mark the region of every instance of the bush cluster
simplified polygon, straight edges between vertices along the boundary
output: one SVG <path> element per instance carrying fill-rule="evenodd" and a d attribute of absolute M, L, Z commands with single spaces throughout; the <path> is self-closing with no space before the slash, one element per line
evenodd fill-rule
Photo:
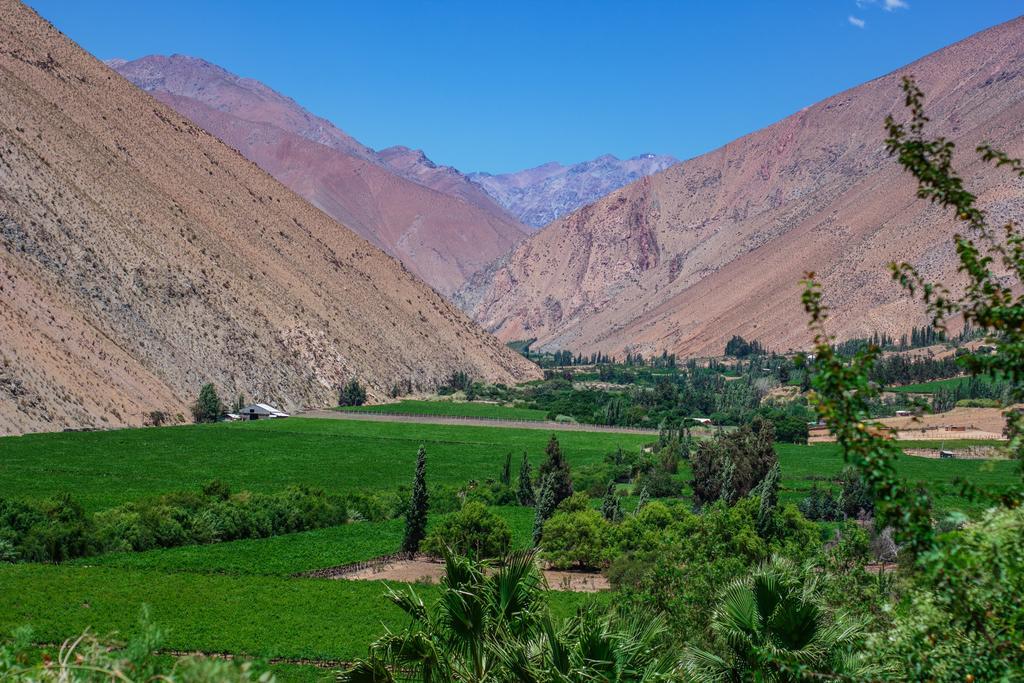
<path fill-rule="evenodd" d="M 12 561 L 58 562 L 108 551 L 136 551 L 250 538 L 258 538 L 343 524 L 348 520 L 348 499 L 299 485 L 273 494 L 242 492 L 232 495 L 223 483 L 213 482 L 198 492 L 176 492 L 129 503 L 90 515 L 67 494 L 39 503 L 0 498 L 0 559 Z"/>
<path fill-rule="evenodd" d="M 508 553 L 511 543 L 511 530 L 507 522 L 490 511 L 479 501 L 469 501 L 457 511 L 443 516 L 436 525 L 428 534 L 421 547 L 424 553 L 439 557 L 444 555 L 446 549 L 458 554 L 483 559 L 503 557 Z"/>

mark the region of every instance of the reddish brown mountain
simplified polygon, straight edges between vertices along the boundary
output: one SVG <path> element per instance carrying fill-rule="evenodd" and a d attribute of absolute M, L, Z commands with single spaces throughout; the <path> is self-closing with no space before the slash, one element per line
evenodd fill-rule
<path fill-rule="evenodd" d="M 423 153 L 397 147 L 375 153 L 327 121 L 312 115 L 292 100 L 251 79 L 241 78 L 203 60 L 174 54 L 170 57 L 151 56 L 129 62 L 114 60 L 109 63 L 124 76 L 234 148 L 322 210 L 400 260 L 417 275 L 443 293 L 452 293 L 472 274 L 509 249 L 525 235 L 525 228 L 495 203 L 480 188 L 452 168 L 434 165 Z"/>
<path fill-rule="evenodd" d="M 1020 181 L 980 164 L 973 150 L 980 141 L 989 141 L 1018 156 L 1024 154 L 1024 18 L 982 32 L 898 71 L 818 103 L 770 127 L 626 187 L 554 223 L 527 240 L 461 294 L 479 321 L 505 339 L 537 337 L 543 346 L 616 352 L 631 346 L 646 352 L 672 351 L 687 354 L 721 353 L 726 339 L 735 334 L 759 340 L 777 350 L 807 346 L 808 338 L 798 282 L 806 271 L 816 271 L 823 282 L 838 336 L 851 337 L 878 331 L 898 333 L 923 322 L 920 311 L 890 279 L 885 265 L 893 260 L 914 262 L 931 278 L 955 279 L 955 258 L 949 240 L 956 226 L 946 214 L 915 198 L 915 183 L 885 154 L 883 120 L 889 112 L 904 117 L 900 78 L 912 73 L 928 94 L 927 107 L 934 124 L 932 131 L 950 136 L 958 145 L 959 169 L 997 218 L 1024 215 L 1024 190 Z"/>
<path fill-rule="evenodd" d="M 150 410 L 184 415 L 202 383 L 212 381 L 229 397 L 239 393 L 290 408 L 331 404 L 338 383 L 357 377 L 379 398 L 398 382 L 430 387 L 460 369 L 496 381 L 511 382 L 537 376 L 538 370 L 485 333 L 391 258 L 329 218 L 226 145 L 105 67 L 16 0 L 0 1 L 0 434 L 71 427 L 139 424 Z M 284 132 L 288 143 L 333 149 Z"/>

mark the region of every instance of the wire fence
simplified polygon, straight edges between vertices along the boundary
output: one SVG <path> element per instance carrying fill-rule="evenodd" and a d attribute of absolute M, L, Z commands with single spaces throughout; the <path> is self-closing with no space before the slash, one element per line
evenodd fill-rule
<path fill-rule="evenodd" d="M 336 578 L 360 572 L 368 569 L 375 572 L 380 571 L 397 562 L 409 561 L 421 557 L 416 553 L 398 552 L 392 554 L 373 558 L 368 560 L 303 572 L 296 575 L 305 578 Z"/>
<path fill-rule="evenodd" d="M 592 423 L 565 422 L 546 420 L 534 420 L 522 418 L 513 418 L 455 415 L 368 410 L 337 410 L 336 412 L 348 415 L 397 417 L 410 418 L 424 418 L 435 421 L 451 420 L 483 422 L 497 422 L 526 425 L 541 425 L 547 428 L 582 431 L 600 431 L 643 434 L 659 434 L 658 429 L 635 427 L 591 424 Z"/>

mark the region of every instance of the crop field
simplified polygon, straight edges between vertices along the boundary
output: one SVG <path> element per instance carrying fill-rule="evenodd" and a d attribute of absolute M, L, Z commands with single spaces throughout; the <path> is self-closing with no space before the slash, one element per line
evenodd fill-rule
<path fill-rule="evenodd" d="M 909 385 L 888 387 L 887 386 L 886 391 L 901 393 L 916 393 L 929 394 L 934 393 L 939 390 L 951 390 L 955 389 L 959 386 L 968 382 L 970 378 L 966 377 L 956 377 L 942 380 L 936 380 Z M 980 377 L 975 380 L 987 383 L 991 380 L 985 377 Z"/>
<path fill-rule="evenodd" d="M 218 575 L 122 568 L 23 564 L 0 567 L 0 595 L 5 596 L 0 616 L 0 633 L 30 623 L 39 642 L 57 642 L 90 628 L 100 634 L 129 634 L 136 628 L 141 603 L 149 606 L 151 619 L 169 632 L 164 647 L 171 650 L 235 653 L 265 658 L 307 659 L 349 661 L 365 654 L 368 644 L 382 633 L 384 625 L 397 629 L 405 625 L 403 614 L 383 597 L 385 586 L 382 582 L 293 578 L 253 575 Z M 564 616 L 592 597 L 571 593 L 554 593 L 552 602 L 556 612 Z M 433 586 L 416 586 L 417 592 L 427 601 L 437 593 Z"/>
<path fill-rule="evenodd" d="M 479 418 L 534 421 L 545 421 L 547 413 L 542 410 L 505 406 L 492 403 L 418 400 L 403 400 L 396 403 L 379 405 L 339 408 L 341 411 L 377 413 Z"/>
<path fill-rule="evenodd" d="M 233 653 L 261 659 L 281 658 L 274 668 L 283 681 L 316 680 L 329 676 L 329 670 L 300 665 L 305 660 L 344 662 L 364 654 L 369 643 L 387 627 L 401 628 L 404 617 L 384 599 L 382 582 L 295 578 L 296 573 L 373 558 L 397 550 L 402 534 L 402 520 L 364 522 L 268 538 L 138 552 L 111 553 L 58 565 L 22 564 L 0 566 L 0 633 L 30 623 L 39 642 L 56 643 L 89 627 L 101 635 L 133 633 L 142 603 L 150 607 L 152 620 L 167 631 L 167 650 Z M 238 490 L 278 491 L 290 484 L 309 484 L 332 492 L 387 491 L 409 484 L 419 443 L 428 449 L 428 479 L 438 483 L 462 484 L 496 475 L 507 452 L 513 452 L 515 468 L 524 449 L 537 466 L 549 435 L 543 431 L 476 427 L 290 418 L 278 421 L 99 432 L 46 434 L 0 439 L 0 495 L 32 498 L 70 491 L 92 511 L 157 493 L 193 489 L 216 477 Z M 936 513 L 957 509 L 974 514 L 980 507 L 959 498 L 952 482 L 961 477 L 990 490 L 1002 490 L 1015 476 L 1015 464 L 1009 461 L 939 460 L 907 457 L 899 460 L 899 471 L 913 481 L 925 481 L 935 493 Z M 824 485 L 844 467 L 836 444 L 784 445 L 777 446 L 783 475 L 781 500 L 797 503 L 812 485 Z M 573 468 L 598 461 L 618 447 L 637 449 L 652 437 L 612 433 L 562 432 L 557 435 Z M 492 509 L 511 525 L 515 547 L 529 546 L 534 516 L 533 508 L 497 507 Z M 608 594 L 589 595 L 558 592 L 551 601 L 557 614 L 566 615 L 588 600 L 609 603 Z M 428 600 L 436 594 L 436 588 L 426 585 L 415 588 Z M 684 464 L 677 478 L 689 479 L 689 467 Z M 636 499 L 628 498 L 622 507 L 632 510 Z"/>
<path fill-rule="evenodd" d="M 195 489 L 214 479 L 221 479 L 234 490 L 278 491 L 292 484 L 314 485 L 333 493 L 392 491 L 411 482 L 418 445 L 427 447 L 431 482 L 456 484 L 497 475 L 506 453 L 512 452 L 516 465 L 525 450 L 535 467 L 540 463 L 549 434 L 542 430 L 290 418 L 281 420 L 110 431 L 40 434 L 0 438 L 0 496 L 45 497 L 69 490 L 89 510 L 98 510 L 159 493 Z M 649 436 L 614 433 L 558 432 L 558 438 L 572 467 L 596 461 L 617 448 L 634 449 L 651 440 Z"/>
<path fill-rule="evenodd" d="M 1009 460 L 996 460 L 992 461 L 918 458 L 907 456 L 897 460 L 897 472 L 911 482 L 923 482 L 934 496 L 935 512 L 939 514 L 956 510 L 972 514 L 984 508 L 984 504 L 967 501 L 960 496 L 955 481 L 961 478 L 989 491 L 1006 491 L 1014 481 L 1019 481 L 1017 464 Z M 777 445 L 783 479 L 783 499 L 794 502 L 804 496 L 803 492 L 824 478 L 832 477 L 843 469 L 843 461 L 838 445 L 829 442 L 807 446 L 784 444 Z M 989 443 L 980 441 L 969 444 L 977 446 Z M 915 442 L 907 445 L 917 448 L 922 446 Z M 953 442 L 948 442 L 945 447 L 957 447 Z"/>

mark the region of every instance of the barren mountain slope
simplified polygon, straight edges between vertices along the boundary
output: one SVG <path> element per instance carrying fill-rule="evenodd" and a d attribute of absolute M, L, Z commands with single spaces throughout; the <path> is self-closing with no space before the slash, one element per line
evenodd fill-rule
<path fill-rule="evenodd" d="M 604 155 L 595 159 L 568 166 L 553 162 L 519 172 L 495 175 L 484 173 L 471 174 L 470 178 L 481 186 L 505 208 L 525 223 L 538 228 L 604 196 L 613 191 L 642 177 L 655 173 L 675 164 L 677 160 L 669 156 L 647 154 L 621 160 L 612 155 Z"/>
<path fill-rule="evenodd" d="M 469 179 L 469 177 L 452 167 L 435 164 L 423 151 L 402 146 L 391 146 L 376 153 L 377 159 L 392 171 L 408 179 L 446 194 L 461 198 L 482 208 L 492 214 L 512 218 L 512 214 L 500 206 L 481 186 Z"/>
<path fill-rule="evenodd" d="M 169 57 L 153 55 L 129 62 L 114 60 L 110 65 L 135 83 L 234 148 L 321 209 L 404 262 L 409 269 L 443 293 L 450 293 L 463 284 L 466 278 L 509 249 L 524 236 L 526 229 L 464 176 L 449 168 L 435 165 L 424 155 L 405 148 L 390 148 L 378 154 L 324 120 L 310 114 L 293 101 L 251 79 L 243 79 L 201 59 L 176 55 Z"/>
<path fill-rule="evenodd" d="M 543 346 L 614 352 L 632 346 L 647 352 L 666 350 L 687 354 L 719 353 L 732 334 L 758 339 L 777 350 L 807 346 L 808 338 L 798 282 L 806 271 L 816 271 L 824 284 L 836 334 L 843 338 L 881 331 L 897 334 L 924 322 L 920 306 L 909 301 L 887 275 L 886 263 L 900 259 L 916 264 L 930 277 L 955 279 L 955 258 L 949 241 L 956 226 L 945 214 L 914 198 L 915 185 L 885 153 L 883 121 L 889 112 L 904 117 L 899 78 L 912 73 L 928 94 L 927 107 L 935 131 L 952 137 L 958 143 L 958 167 L 996 217 L 1024 214 L 1024 183 L 979 164 L 973 147 L 986 139 L 1019 156 L 1024 152 L 1024 18 L 988 30 L 931 55 L 899 71 L 833 97 L 715 151 L 639 181 L 550 225 L 523 243 L 460 294 L 480 322 L 504 339 L 537 337 Z"/>
<path fill-rule="evenodd" d="M 102 65 L 19 2 L 0 1 L 0 434 L 71 427 L 139 424 L 148 410 L 184 413 L 203 382 L 212 381 L 228 397 L 240 392 L 290 408 L 331 404 L 337 384 L 357 376 L 378 396 L 405 379 L 428 387 L 458 368 L 501 382 L 534 377 L 538 370 L 485 333 L 393 260 L 307 203 L 240 155 Z"/>

